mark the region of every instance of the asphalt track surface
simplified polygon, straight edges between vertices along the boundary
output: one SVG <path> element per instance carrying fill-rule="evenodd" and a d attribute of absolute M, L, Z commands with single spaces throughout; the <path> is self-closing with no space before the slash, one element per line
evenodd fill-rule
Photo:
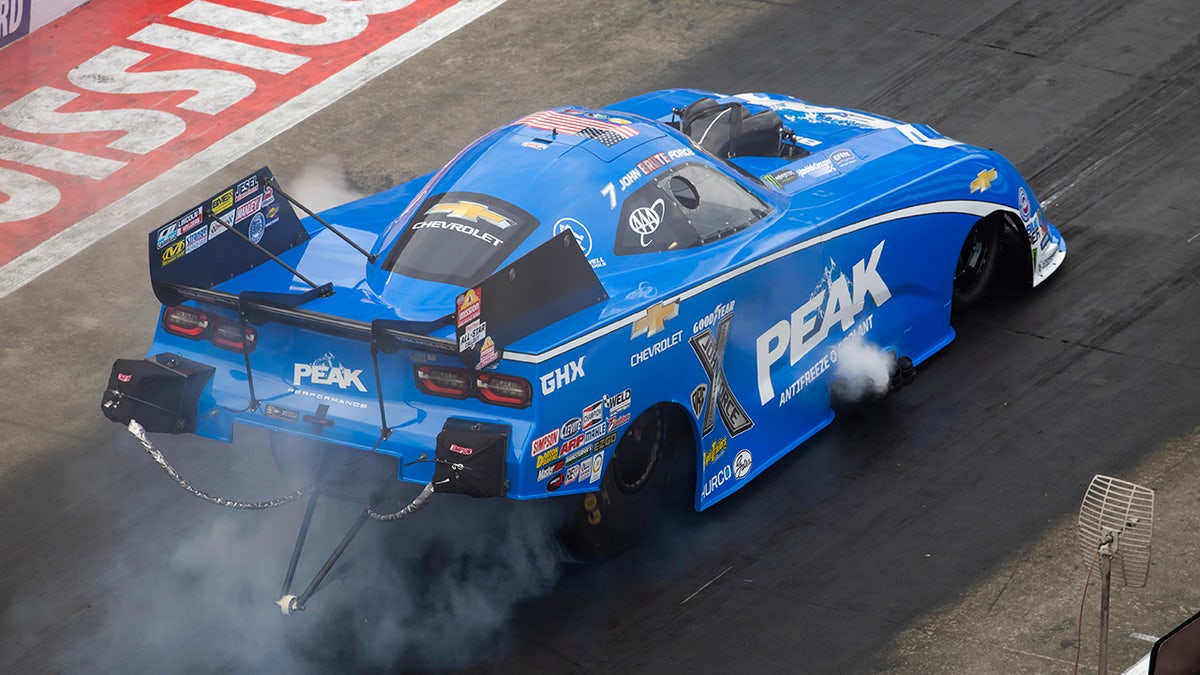
<path fill-rule="evenodd" d="M 1150 647 L 1139 635 L 1159 636 L 1200 608 L 1196 565 L 1200 328 L 1195 197 L 1200 188 L 1200 6 L 1190 0 L 968 3 L 926 0 L 860 2 L 540 2 L 512 0 L 212 175 L 0 301 L 0 672 L 410 672 L 451 669 L 485 672 L 1072 672 L 1077 618 L 1087 567 L 1070 526 L 1085 487 L 1098 472 L 1158 489 L 1154 567 L 1146 589 L 1115 589 L 1109 668 L 1122 670 Z M 923 367 L 914 384 L 882 404 L 846 415 L 730 500 L 703 514 L 668 513 L 656 539 L 608 565 L 559 567 L 536 535 L 539 511 L 497 502 L 458 502 L 389 528 L 371 523 L 305 614 L 285 619 L 272 606 L 301 509 L 229 514 L 193 499 L 171 484 L 122 430 L 102 419 L 97 407 L 112 359 L 143 354 L 158 310 L 145 278 L 144 232 L 263 163 L 284 179 L 340 163 L 350 191 L 373 192 L 437 167 L 478 134 L 533 110 L 566 103 L 595 105 L 670 86 L 786 93 L 930 124 L 946 135 L 1003 151 L 1028 178 L 1070 244 L 1066 267 L 1036 292 L 1004 279 L 982 306 L 957 319 L 957 341 Z M 264 497 L 291 483 L 276 474 L 261 439 L 247 437 L 234 447 L 188 440 L 166 448 L 182 470 L 215 492 Z M 1095 585 L 1085 605 L 1083 669 L 1095 669 Z M 341 509 L 318 523 L 329 547 L 354 512 Z"/>

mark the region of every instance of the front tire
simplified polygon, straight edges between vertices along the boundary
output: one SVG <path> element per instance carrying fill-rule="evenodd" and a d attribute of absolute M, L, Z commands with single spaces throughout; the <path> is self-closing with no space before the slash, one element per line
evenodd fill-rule
<path fill-rule="evenodd" d="M 998 217 L 992 216 L 980 220 L 972 227 L 965 240 L 956 265 L 953 289 L 953 310 L 962 310 L 974 305 L 984 296 L 994 277 L 999 264 L 1003 220 Z"/>

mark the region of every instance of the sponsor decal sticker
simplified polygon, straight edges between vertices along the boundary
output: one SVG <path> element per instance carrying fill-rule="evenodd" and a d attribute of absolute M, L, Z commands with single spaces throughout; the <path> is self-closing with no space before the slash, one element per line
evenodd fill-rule
<path fill-rule="evenodd" d="M 736 455 L 733 462 L 733 471 L 734 477 L 738 480 L 745 478 L 750 472 L 752 465 L 752 453 L 747 449 L 742 449 Z"/>
<path fill-rule="evenodd" d="M 449 449 L 449 450 L 458 454 L 465 455 L 472 455 L 474 451 L 472 448 L 451 443 Z"/>
<path fill-rule="evenodd" d="M 475 369 L 481 369 L 485 368 L 498 360 L 499 356 L 492 338 L 489 336 L 483 339 L 480 349 L 480 357 Z"/>
<path fill-rule="evenodd" d="M 554 476 L 547 485 L 547 492 L 553 492 L 562 486 L 564 481 L 564 477 L 561 473 Z"/>
<path fill-rule="evenodd" d="M 441 202 L 426 210 L 426 215 L 436 213 L 445 214 L 449 217 L 476 223 L 483 221 L 495 226 L 503 230 L 509 228 L 513 223 L 503 216 L 493 211 L 486 206 L 475 202 L 462 200 L 455 202 Z"/>
<path fill-rule="evenodd" d="M 233 206 L 234 202 L 233 194 L 233 190 L 230 189 L 213 199 L 211 203 L 211 213 L 215 215 L 219 215 Z"/>
<path fill-rule="evenodd" d="M 157 241 L 157 248 L 161 249 L 180 235 L 180 229 L 177 222 L 173 222 L 159 230 Z"/>
<path fill-rule="evenodd" d="M 559 439 L 559 432 L 557 429 L 535 439 L 532 443 L 532 456 L 535 457 L 557 444 Z"/>
<path fill-rule="evenodd" d="M 604 401 L 600 400 L 586 407 L 582 411 L 582 426 L 585 430 L 589 428 L 602 420 L 604 416 Z"/>
<path fill-rule="evenodd" d="M 725 483 L 733 477 L 733 472 L 730 464 L 726 464 L 712 476 L 702 485 L 701 500 L 707 499 L 715 493 Z"/>
<path fill-rule="evenodd" d="M 628 218 L 628 225 L 633 232 L 639 235 L 641 247 L 646 248 L 653 242 L 652 238 L 646 239 L 655 233 L 660 225 L 665 212 L 665 201 L 660 197 L 649 207 L 638 207 L 631 212 Z"/>
<path fill-rule="evenodd" d="M 539 377 L 542 394 L 549 395 L 585 376 L 583 365 L 586 357 L 582 356 Z"/>
<path fill-rule="evenodd" d="M 590 233 L 584 225 L 578 220 L 574 218 L 565 217 L 559 219 L 555 224 L 553 228 L 553 234 L 556 236 L 567 230 L 571 231 L 585 256 L 590 255 L 593 244 L 592 238 Z"/>
<path fill-rule="evenodd" d="M 208 241 L 208 228 L 202 228 L 187 235 L 185 242 L 185 254 L 190 253 L 202 246 Z"/>
<path fill-rule="evenodd" d="M 292 384 L 297 387 L 307 383 L 330 386 L 336 386 L 343 390 L 352 388 L 364 394 L 367 390 L 360 378 L 363 370 L 346 368 L 331 353 L 327 353 L 310 364 L 300 363 L 294 363 Z"/>
<path fill-rule="evenodd" d="M 180 240 L 170 246 L 161 253 L 161 266 L 165 266 L 181 257 L 185 254 L 185 241 Z"/>
<path fill-rule="evenodd" d="M 235 224 L 240 222 L 254 213 L 260 210 L 261 204 L 261 196 L 256 196 L 249 201 L 239 205 L 236 209 L 234 219 Z"/>
<path fill-rule="evenodd" d="M 596 441 L 594 445 L 595 451 L 600 452 L 616 442 L 618 434 L 615 432 L 610 432 L 610 433 Z"/>
<path fill-rule="evenodd" d="M 460 351 L 466 351 L 473 348 L 477 344 L 486 336 L 486 322 L 476 319 L 464 328 L 461 336 L 459 339 L 459 347 Z"/>
<path fill-rule="evenodd" d="M 602 421 L 597 424 L 589 428 L 585 429 L 582 442 L 587 443 L 594 441 L 605 433 L 607 429 L 607 423 Z"/>
<path fill-rule="evenodd" d="M 472 288 L 457 296 L 456 301 L 456 319 L 457 327 L 463 327 L 480 316 L 481 310 L 481 288 Z"/>
<path fill-rule="evenodd" d="M 560 455 L 564 455 L 569 453 L 583 445 L 584 441 L 584 435 L 578 435 L 574 437 L 563 441 Z"/>
<path fill-rule="evenodd" d="M 606 396 L 604 399 L 604 405 L 608 408 L 609 414 L 619 413 L 630 408 L 631 402 L 631 390 L 628 388 L 617 394 L 612 396 Z"/>
<path fill-rule="evenodd" d="M 577 417 L 565 422 L 560 428 L 559 433 L 562 439 L 571 438 L 582 430 L 582 422 L 581 418 Z"/>
<path fill-rule="evenodd" d="M 594 449 L 594 445 L 586 445 L 572 450 L 568 455 L 564 449 L 562 456 L 565 464 L 569 466 L 578 462 L 592 453 Z"/>
<path fill-rule="evenodd" d="M 706 399 L 708 384 L 701 383 L 694 388 L 690 396 L 690 401 L 693 414 L 698 420 L 703 412 L 703 406 Z"/>
<path fill-rule="evenodd" d="M 579 472 L 579 465 L 572 465 L 567 467 L 565 474 L 564 484 L 567 485 L 574 483 L 578 476 Z"/>
<path fill-rule="evenodd" d="M 707 436 L 715 427 L 715 413 L 719 414 L 729 434 L 735 436 L 752 428 L 754 424 L 728 385 L 723 363 L 733 314 L 731 310 L 719 320 L 717 327 L 717 335 L 714 339 L 711 330 L 707 328 L 693 337 L 689 341 L 708 379 L 707 396 L 704 405 L 702 423 L 702 436 Z"/>
<path fill-rule="evenodd" d="M 542 482 L 557 472 L 562 470 L 565 462 L 560 461 L 541 469 L 538 473 L 537 478 L 537 482 Z"/>
<path fill-rule="evenodd" d="M 975 179 L 970 182 L 970 193 L 981 192 L 987 191 L 998 177 L 998 172 L 994 167 L 986 170 L 980 171 Z"/>
<path fill-rule="evenodd" d="M 255 213 L 248 227 L 248 237 L 255 243 L 259 243 L 264 235 L 266 226 L 266 221 L 265 216 L 261 213 Z"/>
<path fill-rule="evenodd" d="M 665 322 L 678 316 L 678 301 L 665 301 L 647 308 L 644 313 L 633 323 L 631 339 L 643 335 L 650 337 L 663 331 Z"/>
<path fill-rule="evenodd" d="M 536 459 L 536 468 L 543 468 L 545 465 L 558 459 L 559 455 L 559 449 L 557 446 L 538 455 Z"/>
<path fill-rule="evenodd" d="M 758 336 L 756 340 L 755 356 L 760 403 L 764 405 L 776 397 L 771 375 L 777 363 L 787 354 L 789 367 L 795 366 L 836 328 L 849 336 L 852 329 L 859 335 L 871 329 L 872 321 L 869 315 L 855 327 L 855 323 L 866 308 L 866 297 L 870 296 L 875 306 L 880 307 L 891 298 L 890 290 L 878 270 L 885 239 L 875 247 L 868 258 L 860 260 L 853 265 L 851 279 L 840 273 L 834 278 L 835 266 L 827 269 L 824 277 L 809 300 Z M 833 354 L 822 359 L 786 389 L 780 399 L 782 405 L 823 372 L 837 357 Z"/>
<path fill-rule="evenodd" d="M 264 413 L 267 417 L 293 423 L 297 422 L 300 416 L 299 412 L 270 404 L 264 405 Z"/>
<path fill-rule="evenodd" d="M 843 167 L 857 162 L 858 158 L 851 150 L 843 148 L 835 151 L 830 155 L 830 159 L 837 167 Z"/>
<path fill-rule="evenodd" d="M 240 201 L 248 196 L 254 191 L 258 189 L 258 182 L 257 175 L 251 175 L 236 185 L 234 189 L 234 195 L 235 201 Z"/>
<path fill-rule="evenodd" d="M 706 467 L 713 463 L 718 459 L 722 457 L 727 447 L 728 437 L 723 436 L 719 439 L 712 442 L 710 449 L 705 452 L 703 458 L 703 466 Z"/>
<path fill-rule="evenodd" d="M 789 169 L 783 169 L 764 175 L 763 181 L 778 188 L 782 188 L 786 185 L 798 179 L 799 177 L 795 170 Z"/>
<path fill-rule="evenodd" d="M 609 429 L 614 429 L 629 422 L 631 418 L 631 413 L 627 412 L 616 417 L 610 418 L 607 423 Z"/>
<path fill-rule="evenodd" d="M 601 480 L 605 453 L 602 451 L 592 456 L 591 467 L 592 468 L 590 482 L 595 483 Z"/>

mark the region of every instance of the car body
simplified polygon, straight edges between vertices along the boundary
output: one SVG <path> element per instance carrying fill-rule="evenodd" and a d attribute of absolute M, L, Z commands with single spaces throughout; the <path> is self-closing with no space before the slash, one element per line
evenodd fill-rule
<path fill-rule="evenodd" d="M 299 219 L 266 168 L 149 234 L 151 277 L 164 309 L 147 361 L 175 372 L 171 420 L 148 429 L 232 440 L 235 425 L 249 425 L 397 457 L 399 479 L 453 492 L 524 499 L 600 493 L 606 499 L 637 494 L 656 467 L 664 435 L 681 438 L 695 467 L 694 506 L 701 511 L 729 496 L 832 421 L 831 391 L 850 347 L 864 345 L 898 364 L 919 364 L 952 341 L 956 290 L 982 253 L 994 268 L 998 232 L 1009 229 L 1030 247 L 1023 272 L 1035 287 L 1061 266 L 1067 248 L 1021 175 L 999 154 L 944 137 L 928 127 L 774 94 L 721 95 L 689 88 L 647 93 L 600 109 L 569 107 L 532 113 L 479 138 L 440 170 L 321 214 L 348 239 L 311 218 Z M 129 365 L 118 362 L 110 392 L 129 388 Z M 107 407 L 112 419 L 123 421 L 149 410 L 117 412 Z"/>

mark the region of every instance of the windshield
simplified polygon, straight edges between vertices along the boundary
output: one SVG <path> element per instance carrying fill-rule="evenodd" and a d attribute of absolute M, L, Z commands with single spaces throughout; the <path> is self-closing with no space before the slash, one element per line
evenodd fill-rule
<path fill-rule="evenodd" d="M 449 192 L 432 196 L 425 200 L 383 265 L 388 270 L 415 278 L 464 286 L 471 286 L 491 274 L 540 223 L 528 213 L 511 203 L 486 195 L 473 192 Z"/>
<path fill-rule="evenodd" d="M 770 209 L 763 201 L 723 173 L 703 164 L 687 163 L 660 175 L 633 193 L 623 204 L 614 251 L 618 255 L 624 255 L 689 248 L 713 241 L 746 228 L 765 216 Z"/>

